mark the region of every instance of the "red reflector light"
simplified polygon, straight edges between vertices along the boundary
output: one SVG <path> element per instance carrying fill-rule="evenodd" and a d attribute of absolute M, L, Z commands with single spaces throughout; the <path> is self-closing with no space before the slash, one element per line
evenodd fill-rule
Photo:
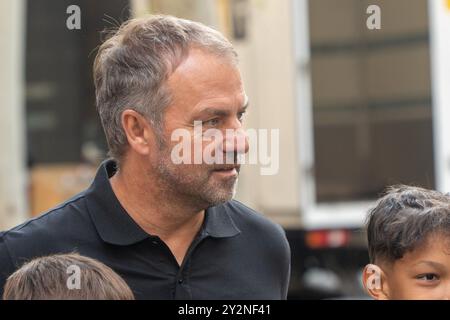
<path fill-rule="evenodd" d="M 321 248 L 333 248 L 342 247 L 348 245 L 350 238 L 350 232 L 347 230 L 320 230 L 318 231 L 310 231 L 306 233 L 305 239 L 307 246 L 314 249 Z"/>

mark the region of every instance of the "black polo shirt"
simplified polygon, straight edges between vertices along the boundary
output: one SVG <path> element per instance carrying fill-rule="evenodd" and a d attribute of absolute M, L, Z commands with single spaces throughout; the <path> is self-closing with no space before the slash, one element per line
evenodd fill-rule
<path fill-rule="evenodd" d="M 109 266 L 124 278 L 138 299 L 286 299 L 290 269 L 290 249 L 282 228 L 246 206 L 235 200 L 207 209 L 202 227 L 191 245 L 181 266 L 177 262 L 170 250 L 163 241 L 156 236 L 150 235 L 140 228 L 121 206 L 110 185 L 109 179 L 115 172 L 115 163 L 109 159 L 102 164 L 90 188 L 59 206 L 40 216 L 10 230 L 0 234 L 0 294 L 3 289 L 6 278 L 21 265 L 33 258 L 52 254 L 76 252 L 99 260 Z"/>

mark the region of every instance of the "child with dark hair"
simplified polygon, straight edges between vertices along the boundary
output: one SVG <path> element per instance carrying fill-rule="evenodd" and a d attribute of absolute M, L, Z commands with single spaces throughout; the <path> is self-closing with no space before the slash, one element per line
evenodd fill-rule
<path fill-rule="evenodd" d="M 134 300 L 133 293 L 123 279 L 110 268 L 102 263 L 96 260 L 76 254 L 60 254 L 35 259 L 25 264 L 8 278 L 5 285 L 3 297 L 4 300 L 115 300 Z"/>
<path fill-rule="evenodd" d="M 363 283 L 367 292 L 375 299 L 450 299 L 450 196 L 439 192 L 415 187 L 401 185 L 389 188 L 386 194 L 369 213 L 367 224 L 368 245 L 370 262 L 365 268 L 363 274 Z"/>

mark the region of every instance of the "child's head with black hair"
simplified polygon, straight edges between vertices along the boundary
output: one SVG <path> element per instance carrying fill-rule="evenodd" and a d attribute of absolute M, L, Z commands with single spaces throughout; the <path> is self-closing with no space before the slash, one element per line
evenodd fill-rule
<path fill-rule="evenodd" d="M 386 194 L 369 213 L 367 224 L 367 232 L 370 263 L 363 271 L 363 283 L 368 293 L 376 299 L 450 299 L 450 196 L 439 192 L 416 187 L 400 185 L 389 188 Z"/>

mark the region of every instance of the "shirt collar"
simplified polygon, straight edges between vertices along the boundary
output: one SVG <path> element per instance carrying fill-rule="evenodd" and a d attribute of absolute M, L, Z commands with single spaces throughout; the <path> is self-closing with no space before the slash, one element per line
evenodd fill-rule
<path fill-rule="evenodd" d="M 95 226 L 102 240 L 111 244 L 124 246 L 134 244 L 152 236 L 145 232 L 130 216 L 121 205 L 114 193 L 108 178 L 113 176 L 116 171 L 116 163 L 112 160 L 105 160 L 100 166 L 95 177 L 93 182 L 87 191 L 86 195 L 88 210 Z M 233 237 L 241 232 L 236 226 L 225 203 L 221 205 L 208 208 L 205 214 L 205 218 L 202 229 L 206 236 L 220 238 Z"/>
<path fill-rule="evenodd" d="M 234 222 L 227 207 L 226 203 L 224 204 L 208 208 L 205 214 L 205 220 L 203 225 L 203 229 L 207 235 L 217 238 L 225 238 L 232 237 L 238 235 L 241 231 L 237 227 Z"/>

